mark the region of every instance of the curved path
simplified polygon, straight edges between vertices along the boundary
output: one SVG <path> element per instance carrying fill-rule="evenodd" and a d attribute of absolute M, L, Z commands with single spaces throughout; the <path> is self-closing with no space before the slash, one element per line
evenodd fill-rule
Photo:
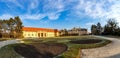
<path fill-rule="evenodd" d="M 20 43 L 20 41 L 16 39 L 17 40 L 10 40 L 0 41 L 0 48 L 7 45 L 11 44 Z"/>
<path fill-rule="evenodd" d="M 103 47 L 90 49 L 83 49 L 82 52 L 82 56 L 81 54 L 82 58 L 120 58 L 120 39 L 115 38 L 111 38 L 99 36 L 94 36 L 97 37 L 107 39 L 112 41 L 113 42 Z"/>
<path fill-rule="evenodd" d="M 0 49 L 5 46 L 10 44 L 21 43 L 20 39 L 12 39 L 14 40 L 10 40 L 0 41 Z M 19 58 L 23 58 L 25 57 L 19 56 Z M 11 56 L 7 56 L 10 57 L 11 58 Z M 16 58 L 15 55 L 14 58 Z M 4 57 L 3 56 L 3 58 L 4 58 Z M 18 58 L 18 57 L 17 56 L 17 58 Z"/>

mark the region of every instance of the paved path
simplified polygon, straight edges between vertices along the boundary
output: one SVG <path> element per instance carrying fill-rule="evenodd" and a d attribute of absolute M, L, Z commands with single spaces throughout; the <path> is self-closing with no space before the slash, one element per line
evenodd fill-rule
<path fill-rule="evenodd" d="M 0 48 L 2 48 L 4 46 L 11 44 L 20 43 L 20 39 L 14 39 L 16 40 L 12 40 L 0 41 Z M 21 56 L 20 56 L 19 58 L 26 58 Z M 11 58 L 10 55 L 9 57 Z M 16 58 L 15 56 L 14 58 Z M 4 58 L 4 57 L 3 56 L 3 58 Z M 18 57 L 17 56 L 17 58 L 18 58 Z"/>
<path fill-rule="evenodd" d="M 18 40 L 8 40 L 4 41 L 0 41 L 0 48 L 4 46 L 9 44 L 20 43 L 20 41 Z"/>
<path fill-rule="evenodd" d="M 100 36 L 96 36 L 94 37 L 98 37 L 110 40 L 113 42 L 103 47 L 90 49 L 83 49 L 82 52 L 82 58 L 120 58 L 120 39 L 112 38 L 104 37 Z"/>

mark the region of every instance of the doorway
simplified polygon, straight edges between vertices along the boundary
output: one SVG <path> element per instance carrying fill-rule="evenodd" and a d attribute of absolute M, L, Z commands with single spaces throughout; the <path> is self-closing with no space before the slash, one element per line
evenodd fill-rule
<path fill-rule="evenodd" d="M 41 33 L 41 37 L 43 37 L 43 33 Z"/>
<path fill-rule="evenodd" d="M 38 37 L 40 37 L 40 33 L 38 33 Z"/>

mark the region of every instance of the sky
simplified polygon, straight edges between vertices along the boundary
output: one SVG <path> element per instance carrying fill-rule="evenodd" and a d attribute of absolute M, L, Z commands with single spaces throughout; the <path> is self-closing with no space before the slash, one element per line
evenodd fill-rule
<path fill-rule="evenodd" d="M 87 28 L 90 32 L 90 28 L 92 24 L 97 24 L 99 21 L 103 27 L 106 23 L 108 19 L 112 18 L 116 19 L 117 22 L 120 23 L 120 0 L 0 0 L 0 20 L 4 19 L 15 18 L 13 17 L 18 16 L 20 17 L 22 21 L 24 26 L 31 27 L 36 27 L 47 28 L 62 29 L 67 28 L 65 29 L 70 29 L 74 27 Z M 119 25 L 120 27 L 120 24 Z"/>

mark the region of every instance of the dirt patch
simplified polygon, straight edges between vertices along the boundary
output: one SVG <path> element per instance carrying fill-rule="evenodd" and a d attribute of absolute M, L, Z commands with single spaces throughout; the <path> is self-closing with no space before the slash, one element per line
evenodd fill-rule
<path fill-rule="evenodd" d="M 102 40 L 98 39 L 80 39 L 82 40 L 78 40 L 70 41 L 71 43 L 80 44 L 92 44 L 102 42 Z"/>
<path fill-rule="evenodd" d="M 55 43 L 48 43 L 50 44 L 46 43 L 33 43 L 28 45 L 24 44 L 19 44 L 14 47 L 14 50 L 21 55 L 27 58 L 53 58 L 53 57 L 58 55 L 62 53 L 67 50 L 67 46 L 65 44 Z"/>

